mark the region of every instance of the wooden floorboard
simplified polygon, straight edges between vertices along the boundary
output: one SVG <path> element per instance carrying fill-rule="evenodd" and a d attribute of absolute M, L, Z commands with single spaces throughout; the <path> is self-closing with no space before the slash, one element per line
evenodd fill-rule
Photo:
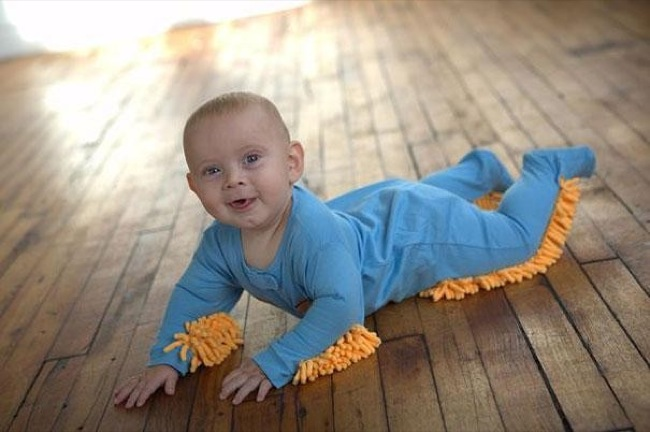
<path fill-rule="evenodd" d="M 650 2 L 629 0 L 607 1 L 541 1 L 313 1 L 293 10 L 212 25 L 178 29 L 156 37 L 75 52 L 2 60 L 0 71 L 0 430 L 205 431 L 273 430 L 290 431 L 507 430 L 650 431 L 650 46 Z M 598 154 L 597 176 L 583 183 L 582 201 L 563 257 L 543 277 L 455 302 L 435 302 L 415 298 L 387 306 L 365 321 L 384 340 L 376 355 L 340 373 L 303 386 L 274 389 L 262 404 L 249 398 L 239 407 L 218 399 L 219 385 L 227 372 L 295 324 L 295 319 L 245 295 L 232 313 L 244 328 L 246 344 L 218 368 L 204 369 L 180 381 L 174 398 L 159 393 L 143 408 L 129 411 L 113 408 L 111 395 L 116 383 L 137 372 L 144 365 L 173 284 L 182 273 L 209 218 L 187 188 L 180 136 L 185 118 L 202 100 L 235 88 L 253 90 L 274 99 L 294 136 L 306 149 L 305 183 L 324 199 L 389 176 L 414 179 L 456 163 L 469 149 L 480 147 L 495 151 L 515 176 L 520 170 L 522 153 L 532 148 L 590 144 Z"/>

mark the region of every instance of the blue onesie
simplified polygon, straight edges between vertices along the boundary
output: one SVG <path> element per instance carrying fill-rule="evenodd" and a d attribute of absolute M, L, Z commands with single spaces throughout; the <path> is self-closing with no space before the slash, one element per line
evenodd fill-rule
<path fill-rule="evenodd" d="M 325 203 L 302 186 L 294 186 L 291 214 L 274 261 L 265 269 L 252 268 L 245 263 L 239 229 L 215 221 L 205 232 L 187 270 L 174 288 L 156 343 L 151 350 L 150 365 L 167 364 L 186 375 L 190 365 L 180 360 L 178 352 L 163 353 L 163 348 L 172 342 L 175 333 L 184 331 L 184 323 L 217 312 L 230 312 L 244 291 L 302 319 L 297 325 L 253 358 L 275 387 L 281 387 L 291 380 L 300 361 L 316 356 L 333 343 L 354 324 L 363 322 L 364 318 L 389 302 L 398 302 L 446 279 L 479 275 L 526 261 L 537 250 L 552 212 L 559 189 L 559 178 L 587 177 L 592 174 L 596 162 L 593 153 L 588 147 L 536 150 L 525 154 L 521 178 L 515 183 L 492 152 L 474 149 L 453 167 L 426 177 L 419 181 L 388 180 L 356 190 Z M 492 190 L 506 191 L 497 211 L 482 211 L 470 202 Z M 297 306 L 307 300 L 312 304 L 303 316 Z"/>

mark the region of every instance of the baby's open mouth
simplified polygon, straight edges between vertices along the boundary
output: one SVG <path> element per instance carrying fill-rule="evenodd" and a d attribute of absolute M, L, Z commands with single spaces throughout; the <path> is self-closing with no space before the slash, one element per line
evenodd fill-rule
<path fill-rule="evenodd" d="M 251 198 L 244 198 L 246 199 L 241 199 L 235 200 L 229 203 L 230 206 L 236 210 L 241 210 L 245 209 L 251 205 L 255 199 Z"/>

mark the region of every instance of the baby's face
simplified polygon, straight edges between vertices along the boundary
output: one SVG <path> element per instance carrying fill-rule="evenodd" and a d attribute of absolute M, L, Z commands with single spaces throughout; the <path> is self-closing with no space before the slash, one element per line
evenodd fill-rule
<path fill-rule="evenodd" d="M 277 123 L 258 106 L 252 106 L 236 112 L 212 116 L 201 120 L 188 136 L 185 151 L 187 163 L 189 167 L 188 180 L 190 187 L 197 195 L 208 213 L 221 222 L 246 230 L 262 230 L 274 227 L 285 212 L 289 211 L 291 204 L 292 184 L 296 182 L 302 173 L 302 149 L 298 142 L 290 142 Z"/>

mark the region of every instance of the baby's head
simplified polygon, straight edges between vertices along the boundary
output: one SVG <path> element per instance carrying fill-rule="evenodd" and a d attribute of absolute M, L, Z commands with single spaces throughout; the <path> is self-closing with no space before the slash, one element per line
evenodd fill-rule
<path fill-rule="evenodd" d="M 187 120 L 183 136 L 184 153 L 189 169 L 187 177 L 190 188 L 197 194 L 207 211 L 219 221 L 245 229 L 264 229 L 280 214 L 290 208 L 292 185 L 302 176 L 303 164 L 303 151 L 300 143 L 290 140 L 288 129 L 274 104 L 262 96 L 245 92 L 235 92 L 219 96 L 203 104 Z"/>
<path fill-rule="evenodd" d="M 264 97 L 250 92 L 233 92 L 220 95 L 204 103 L 192 113 L 186 122 L 183 137 L 184 148 L 186 152 L 192 131 L 203 121 L 212 117 L 240 112 L 248 108 L 259 108 L 267 117 L 271 124 L 277 128 L 276 132 L 282 134 L 287 143 L 290 141 L 290 135 L 287 127 L 277 108 L 271 101 Z"/>

